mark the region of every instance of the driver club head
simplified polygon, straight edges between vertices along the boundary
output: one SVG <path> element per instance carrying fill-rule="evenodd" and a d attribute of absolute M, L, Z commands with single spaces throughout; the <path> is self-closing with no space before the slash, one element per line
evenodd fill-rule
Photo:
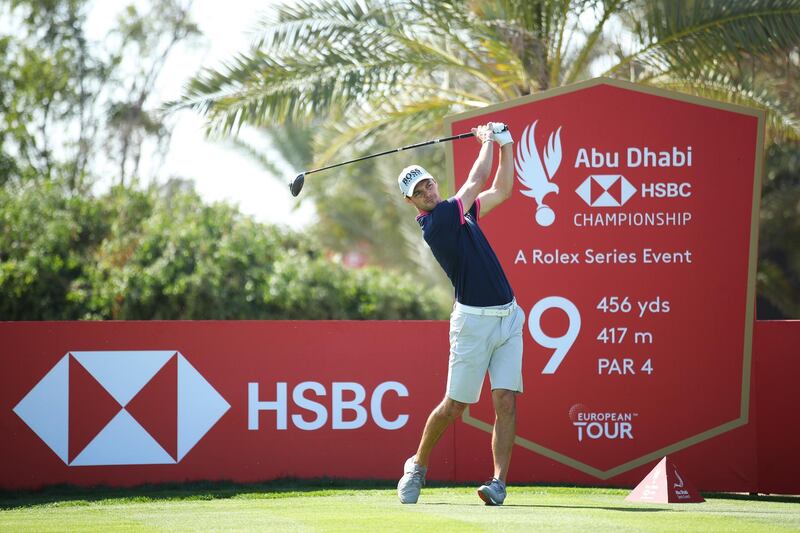
<path fill-rule="evenodd" d="M 293 179 L 289 186 L 291 193 L 294 197 L 298 196 L 302 189 L 304 184 L 305 173 L 300 173 Z"/>

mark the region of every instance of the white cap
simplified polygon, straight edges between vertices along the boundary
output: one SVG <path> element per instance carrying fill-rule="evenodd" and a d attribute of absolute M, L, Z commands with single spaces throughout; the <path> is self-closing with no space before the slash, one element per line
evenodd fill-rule
<path fill-rule="evenodd" d="M 398 176 L 398 184 L 402 194 L 407 197 L 412 197 L 416 184 L 425 179 L 433 179 L 432 175 L 419 165 L 411 165 L 403 169 Z"/>

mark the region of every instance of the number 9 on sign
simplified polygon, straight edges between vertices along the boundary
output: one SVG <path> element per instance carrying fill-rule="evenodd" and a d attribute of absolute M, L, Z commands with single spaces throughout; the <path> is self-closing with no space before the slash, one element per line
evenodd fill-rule
<path fill-rule="evenodd" d="M 558 368 L 576 339 L 580 330 L 581 322 L 580 314 L 576 306 L 568 299 L 558 296 L 549 296 L 537 302 L 531 310 L 528 319 L 528 327 L 532 337 L 538 344 L 546 348 L 555 350 L 543 370 L 541 374 L 554 374 Z M 568 316 L 569 324 L 566 332 L 560 337 L 550 337 L 542 330 L 541 323 L 542 316 L 548 309 L 560 309 Z"/>

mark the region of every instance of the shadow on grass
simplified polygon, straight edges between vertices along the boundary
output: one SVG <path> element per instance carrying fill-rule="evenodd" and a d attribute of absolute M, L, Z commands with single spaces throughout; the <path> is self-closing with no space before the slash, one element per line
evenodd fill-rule
<path fill-rule="evenodd" d="M 673 512 L 673 509 L 655 508 L 616 507 L 588 506 L 560 505 L 539 505 L 535 504 L 527 505 L 521 505 L 511 504 L 507 507 L 524 507 L 541 508 L 564 509 L 584 509 L 629 512 L 648 513 L 657 512 Z"/>
<path fill-rule="evenodd" d="M 537 508 L 562 509 L 580 509 L 603 510 L 612 511 L 649 513 L 654 512 L 673 512 L 673 509 L 665 508 L 645 508 L 623 507 L 584 506 L 566 505 L 523 504 L 522 504 L 504 504 L 497 508 L 526 508 L 533 509 Z M 460 505 L 464 506 L 466 504 L 453 504 L 446 502 L 426 502 L 417 504 L 423 506 L 430 505 L 453 506 Z M 492 507 L 479 502 L 466 505 L 468 507 L 478 506 L 485 507 Z"/>
<path fill-rule="evenodd" d="M 777 495 L 755 494 L 733 493 L 702 493 L 703 497 L 707 499 L 727 499 L 738 500 L 755 501 L 800 504 L 800 495 Z"/>
<path fill-rule="evenodd" d="M 326 478 L 320 478 L 311 480 L 290 478 L 282 478 L 268 482 L 248 484 L 221 481 L 209 481 L 178 483 L 150 484 L 124 488 L 100 486 L 88 487 L 81 487 L 70 485 L 55 485 L 33 491 L 0 491 L 0 510 L 68 502 L 93 502 L 115 499 L 145 501 L 178 500 L 207 500 L 226 499 L 250 494 L 273 495 L 278 496 L 283 493 L 345 491 L 395 488 L 397 481 L 379 480 L 349 480 Z"/>

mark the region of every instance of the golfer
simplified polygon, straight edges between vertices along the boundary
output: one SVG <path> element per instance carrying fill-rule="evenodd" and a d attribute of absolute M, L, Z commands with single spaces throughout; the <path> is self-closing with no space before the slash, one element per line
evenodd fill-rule
<path fill-rule="evenodd" d="M 449 366 L 445 397 L 428 417 L 416 454 L 405 462 L 403 476 L 397 485 L 401 503 L 417 503 L 425 478 L 431 452 L 448 426 L 459 417 L 467 406 L 478 401 L 485 375 L 488 369 L 496 418 L 492 434 L 493 478 L 478 489 L 478 495 L 488 505 L 501 505 L 506 498 L 506 481 L 515 434 L 515 416 L 516 394 L 523 391 L 521 371 L 522 359 L 522 331 L 524 313 L 515 302 L 513 292 L 495 254 L 479 226 L 479 220 L 511 196 L 513 185 L 513 148 L 511 134 L 502 123 L 491 123 L 471 129 L 482 147 L 466 181 L 454 197 L 442 200 L 436 180 L 422 167 L 415 165 L 403 169 L 398 178 L 399 187 L 406 200 L 419 210 L 417 219 L 427 243 L 454 286 L 456 299 L 451 316 L 449 333 L 450 347 Z M 500 146 L 499 164 L 491 186 L 484 190 L 491 169 L 495 142 Z"/>

